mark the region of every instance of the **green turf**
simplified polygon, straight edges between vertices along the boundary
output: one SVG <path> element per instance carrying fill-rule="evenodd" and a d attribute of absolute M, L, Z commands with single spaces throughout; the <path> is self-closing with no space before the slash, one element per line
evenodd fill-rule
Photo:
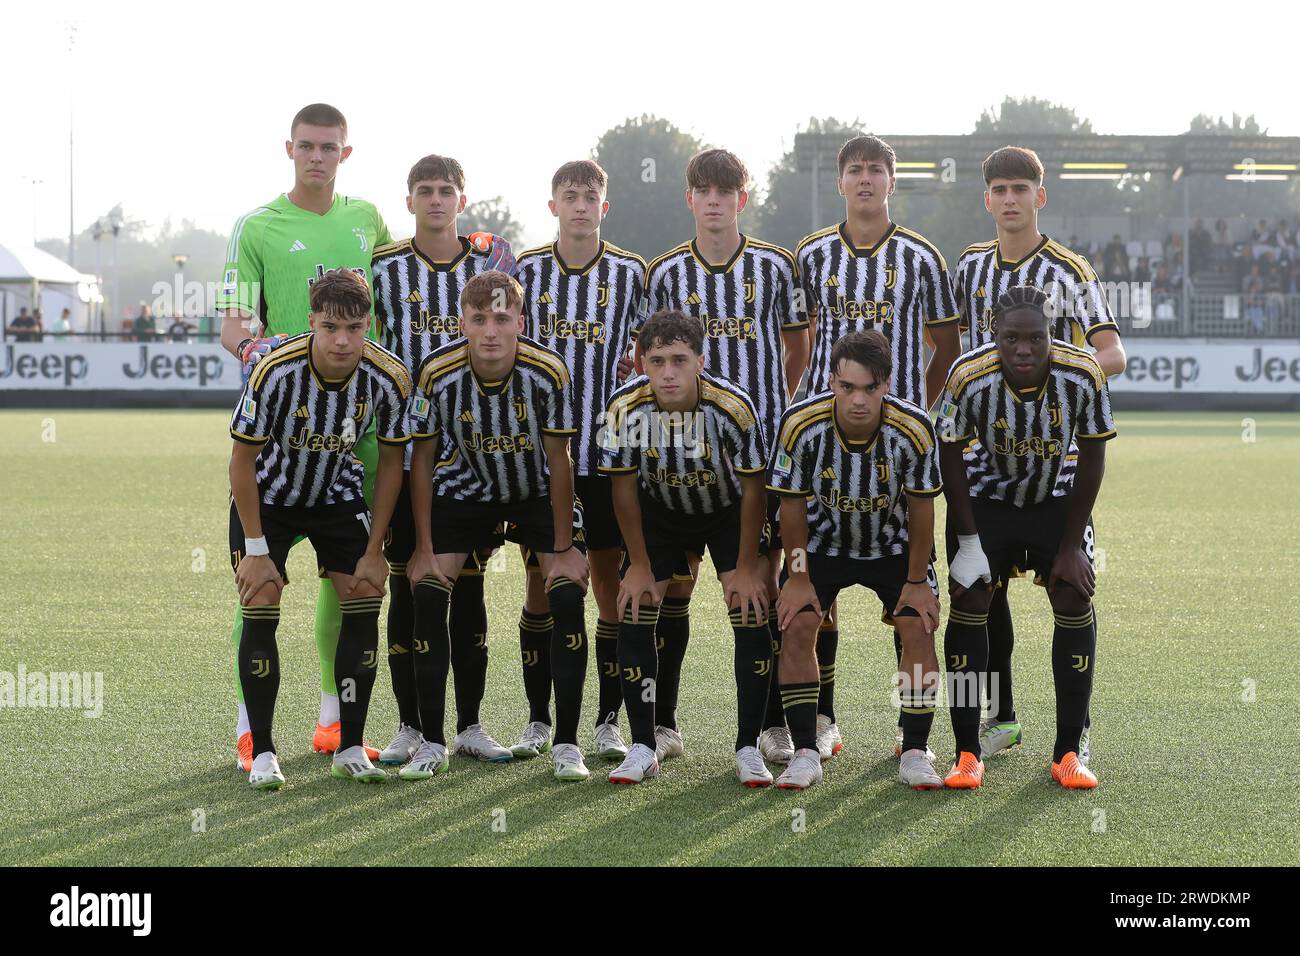
<path fill-rule="evenodd" d="M 227 553 L 226 464 L 229 446 L 220 412 L 0 412 L 5 471 L 0 540 L 4 585 L 0 671 L 103 671 L 106 703 L 99 720 L 64 710 L 0 709 L 0 864 L 436 863 L 441 864 L 759 863 L 986 864 L 1283 864 L 1300 854 L 1292 761 L 1296 760 L 1297 690 L 1285 667 L 1294 658 L 1300 605 L 1293 574 L 1300 492 L 1300 417 L 1255 415 L 1256 442 L 1244 442 L 1241 414 L 1122 414 L 1097 512 L 1100 634 L 1092 764 L 1102 785 L 1092 793 L 1065 793 L 1048 782 L 1053 710 L 1049 655 L 1050 614 L 1043 591 L 1019 580 L 1011 594 L 1017 628 L 1016 683 L 1026 746 L 991 761 L 982 791 L 915 793 L 896 782 L 888 695 L 893 643 L 864 591 L 843 601 L 837 701 L 846 746 L 820 786 L 802 794 L 744 790 L 733 779 L 731 641 L 716 580 L 703 581 L 697 593 L 680 716 L 689 753 L 647 786 L 611 787 L 593 755 L 591 781 L 566 786 L 552 781 L 547 758 L 498 767 L 453 759 L 450 773 L 426 782 L 367 787 L 329 777 L 327 759 L 309 752 L 319 688 L 311 623 L 316 586 L 308 547 L 293 554 L 280 631 L 284 674 L 275 726 L 288 786 L 278 793 L 253 793 L 233 765 L 234 694 L 228 636 L 234 597 Z M 508 745 L 525 722 L 516 630 L 522 581 L 516 557 L 488 579 L 492 657 L 483 723 Z M 383 745 L 397 723 L 386 671 L 381 670 L 367 736 Z M 951 726 L 941 712 L 932 740 L 944 769 L 952 756 Z M 1242 700 L 1246 679 L 1257 683 L 1254 702 Z M 590 718 L 583 718 L 583 746 L 592 746 Z"/>

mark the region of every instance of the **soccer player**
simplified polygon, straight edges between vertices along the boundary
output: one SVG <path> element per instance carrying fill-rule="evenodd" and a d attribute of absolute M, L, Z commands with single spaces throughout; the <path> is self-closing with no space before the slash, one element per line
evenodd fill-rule
<path fill-rule="evenodd" d="M 992 152 L 983 163 L 984 204 L 996 223 L 996 239 L 972 245 L 962 253 L 953 275 L 954 291 L 963 329 L 968 331 L 968 347 L 973 349 L 993 342 L 991 322 L 994 302 L 1014 285 L 1034 285 L 1047 291 L 1054 307 L 1053 337 L 1080 347 L 1093 347 L 1097 362 L 1108 377 L 1122 373 L 1126 364 L 1125 352 L 1105 294 L 1092 267 L 1084 257 L 1040 233 L 1036 217 L 1047 201 L 1042 162 L 1032 149 L 1008 145 Z M 981 726 L 981 757 L 1021 744 L 1022 729 L 1014 708 L 1010 661 L 1015 640 L 1008 602 L 1008 581 L 995 587 L 988 620 L 990 688 L 997 692 L 996 709 Z M 1078 757 L 1085 765 L 1089 758 L 1087 721 Z M 1075 468 L 1076 450 L 1070 449 L 1064 464 L 1067 474 Z M 973 460 L 974 450 L 967 450 L 968 460 Z M 1016 563 L 1013 575 L 1024 566 Z"/>
<path fill-rule="evenodd" d="M 345 268 L 325 272 L 312 284 L 308 333 L 294 337 L 257 365 L 245 386 L 232 418 L 230 545 L 243 618 L 236 660 L 254 747 L 248 781 L 256 789 L 278 789 L 284 782 L 272 740 L 272 720 L 280 679 L 276 634 L 287 553 L 300 536 L 310 539 L 320 565 L 340 595 L 342 620 L 333 667 L 345 692 L 340 701 L 340 738 L 331 767 L 332 776 L 379 783 L 386 775 L 369 761 L 362 735 L 377 665 L 378 620 L 386 570 L 380 549 L 401 483 L 402 447 L 410 441 L 407 416 L 412 380 L 397 357 L 365 337 L 371 322 L 371 293 L 363 277 Z M 373 519 L 363 496 L 363 465 L 354 455 L 356 443 L 374 421 L 380 448 Z"/>
<path fill-rule="evenodd" d="M 406 571 L 415 592 L 414 666 L 424 744 L 398 775 L 419 780 L 447 769 L 447 754 L 442 729 L 446 677 L 451 644 L 448 629 L 448 599 L 468 556 L 492 540 L 499 523 L 508 523 L 507 538 L 538 555 L 553 619 L 551 657 L 556 703 L 555 742 L 552 751 L 555 777 L 568 782 L 590 776 L 576 742 L 587 659 L 584 601 L 588 572 L 581 536 L 581 510 L 575 506 L 569 440 L 576 431 L 569 374 L 560 356 L 523 335 L 523 291 L 513 277 L 496 270 L 479 274 L 467 282 L 461 296 L 461 324 L 466 337 L 434 351 L 422 362 L 412 413 L 414 449 L 410 483 L 417 542 Z"/>
<path fill-rule="evenodd" d="M 929 410 L 942 390 L 945 374 L 961 351 L 957 324 L 958 316 L 944 259 L 938 249 L 921 235 L 891 221 L 888 201 L 895 189 L 895 151 L 876 136 L 856 136 L 845 143 L 839 152 L 837 187 L 845 202 L 845 220 L 802 239 L 796 250 L 797 267 L 807 301 L 813 341 L 808 394 L 813 396 L 827 389 L 831 370 L 829 356 L 835 343 L 851 332 L 875 328 L 883 333 L 891 347 L 893 393 L 916 406 Z M 825 760 L 843 748 L 834 708 L 834 673 L 838 642 L 837 615 L 832 607 L 816 643 L 821 681 L 818 710 L 818 747 Z M 895 648 L 901 662 L 901 633 L 895 629 Z M 900 722 L 895 752 L 901 755 L 902 727 Z M 928 365 L 925 360 L 925 344 L 934 348 Z"/>
<path fill-rule="evenodd" d="M 239 218 L 232 231 L 217 309 L 224 315 L 220 339 L 224 347 L 242 361 L 246 376 L 250 367 L 275 346 L 308 330 L 309 296 L 314 283 L 329 270 L 347 267 L 369 282 L 372 250 L 392 238 L 377 209 L 371 203 L 334 192 L 339 167 L 351 154 L 345 117 L 335 108 L 325 104 L 312 104 L 297 112 L 284 150 L 294 166 L 294 188 Z M 315 633 L 321 672 L 320 712 L 312 743 L 314 751 L 332 753 L 338 746 L 341 730 L 334 664 L 341 623 L 339 599 L 332 581 L 323 576 L 317 598 Z M 352 451 L 364 464 L 364 495 L 370 501 L 379 451 L 372 427 L 359 434 Z M 251 726 L 240 682 L 237 734 L 238 765 L 247 773 L 253 760 Z M 236 652 L 241 644 L 242 614 L 237 611 L 231 639 Z M 379 751 L 367 749 L 373 760 Z"/>
<path fill-rule="evenodd" d="M 397 354 L 414 377 L 426 356 L 460 337 L 461 293 L 471 277 L 494 268 L 512 269 L 513 256 L 506 240 L 484 233 L 461 236 L 456 223 L 466 204 L 465 175 L 461 164 L 451 157 L 428 155 L 417 161 L 407 176 L 407 209 L 417 218 L 414 238 L 376 248 L 373 259 L 375 315 L 386 345 Z M 392 741 L 378 756 L 381 764 L 406 764 L 422 744 L 412 648 L 413 597 L 406 579 L 406 565 L 415 543 L 409 474 L 412 452 L 408 447 L 405 461 L 406 473 L 385 549 L 392 585 L 387 619 L 388 664 L 399 712 L 399 727 Z M 458 752 L 487 761 L 509 761 L 510 752 L 495 741 L 480 724 L 479 710 L 484 693 L 488 663 L 487 624 L 480 556 L 471 554 L 458 577 L 450 605 L 451 665 L 455 684 Z"/>
<path fill-rule="evenodd" d="M 679 311 L 664 310 L 649 318 L 638 337 L 645 374 L 630 380 L 611 397 L 603 430 L 600 470 L 611 476 L 614 507 L 626 546 L 628 562 L 618 594 L 621 621 L 616 642 L 633 745 L 623 763 L 608 776 L 612 783 L 634 784 L 658 774 L 656 711 L 659 668 L 655 634 L 659 608 L 675 571 L 690 555 L 702 555 L 707 547 L 722 585 L 734 633 L 734 673 L 737 687 L 738 727 L 735 743 L 736 774 L 745 787 L 767 787 L 773 780 L 757 748 L 768 695 L 772 655 L 767 619 L 767 562 L 760 550 L 766 515 L 764 438 L 754 404 L 742 388 L 705 372 L 703 324 Z"/>
<path fill-rule="evenodd" d="M 980 708 L 977 681 L 988 660 L 987 615 L 994 582 L 1005 580 L 1014 562 L 1024 559 L 1046 584 L 1055 620 L 1051 656 L 1056 695 L 1057 726 L 1051 777 L 1065 788 L 1095 788 L 1097 777 L 1078 758 L 1091 695 L 1097 634 L 1092 602 L 1095 587 L 1091 543 L 1085 532 L 1103 479 L 1106 440 L 1115 436 L 1105 375 L 1089 352 L 1053 338 L 1051 296 L 1032 286 L 1014 286 L 999 296 L 990 320 L 995 342 L 964 353 L 949 374 L 939 419 L 940 461 L 949 509 L 948 546 L 952 607 L 944 641 L 951 683 L 965 683 L 968 690 L 950 702 L 958 758 L 944 781 L 952 788 L 976 788 L 983 782 L 984 765 L 979 756 Z M 1078 458 L 1074 471 L 1066 469 L 1066 455 L 1077 442 Z M 965 461 L 964 448 L 975 440 L 973 460 Z"/>
<path fill-rule="evenodd" d="M 622 542 L 613 508 L 609 478 L 598 473 L 597 435 L 606 403 L 619 382 L 619 360 L 626 352 L 641 320 L 646 266 L 640 257 L 600 239 L 600 225 L 609 208 L 606 171 L 590 159 L 565 163 L 553 175 L 549 207 L 559 226 L 556 242 L 520 254 L 517 277 L 524 290 L 526 335 L 561 355 L 572 377 L 577 432 L 571 442 L 576 494 L 582 504 L 592 587 L 598 610 L 595 639 L 599 697 L 596 719 L 596 748 L 602 759 L 622 758 L 628 752 L 617 723 L 622 701 L 617 659 L 618 614 L 616 610 Z M 534 757 L 550 748 L 550 635 L 552 623 L 538 571 L 529 568 L 529 597 L 520 617 L 520 640 L 525 689 L 530 708 L 529 720 L 512 752 L 518 758 Z"/>
<path fill-rule="evenodd" d="M 928 414 L 892 389 L 893 347 L 881 332 L 871 330 L 848 333 L 834 344 L 829 354 L 830 388 L 791 407 L 785 414 L 771 464 L 769 487 L 780 495 L 787 576 L 778 601 L 778 618 L 784 633 L 780 694 L 797 751 L 776 784 L 784 789 L 804 789 L 821 781 L 823 772 L 817 738 L 820 679 L 815 645 L 823 613 L 843 589 L 857 584 L 874 590 L 902 638 L 899 672 L 904 740 L 898 778 L 914 789 L 938 789 L 942 783 L 933 766 L 927 743 L 936 704 L 939 674 L 933 635 L 939 620 L 938 588 L 931 561 L 934 530 L 934 498 L 942 491 L 934 432 Z"/>
<path fill-rule="evenodd" d="M 787 250 L 740 233 L 738 219 L 748 201 L 748 171 L 740 158 L 725 149 L 709 149 L 694 155 L 687 165 L 686 202 L 696 223 L 696 235 L 651 262 L 646 282 L 650 311 L 677 310 L 700 320 L 704 328 L 704 370 L 743 390 L 754 404 L 766 448 L 774 441 L 780 418 L 805 371 L 809 353 L 808 324 L 799 293 L 793 254 Z M 656 709 L 658 749 L 660 761 L 685 753 L 676 713 L 681 669 L 689 637 L 689 602 L 699 558 L 693 555 L 664 597 L 660 609 L 657 637 L 660 647 Z M 778 700 L 773 699 L 767 710 L 759 747 L 771 762 L 786 763 L 794 753 Z M 773 525 L 767 571 L 769 606 L 775 601 L 780 554 L 775 497 L 768 504 L 768 518 Z M 780 655 L 780 633 L 773 621 L 769 627 L 777 663 Z"/>

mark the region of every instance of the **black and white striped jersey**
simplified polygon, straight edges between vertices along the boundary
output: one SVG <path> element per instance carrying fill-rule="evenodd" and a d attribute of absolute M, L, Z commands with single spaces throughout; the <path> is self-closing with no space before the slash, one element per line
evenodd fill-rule
<path fill-rule="evenodd" d="M 327 381 L 316 368 L 311 355 L 312 332 L 291 338 L 256 364 L 231 418 L 230 431 L 235 440 L 264 446 L 257 459 L 257 482 L 263 504 L 304 507 L 362 500 L 364 464 L 351 453 L 357 440 L 374 421 L 379 442 L 402 444 L 409 443 L 408 403 L 412 389 L 411 377 L 398 357 L 373 341 L 365 341 L 358 367 L 343 381 Z"/>
<path fill-rule="evenodd" d="M 849 440 L 836 422 L 834 394 L 826 391 L 792 406 L 783 418 L 779 442 L 772 455 L 768 488 L 780 495 L 807 498 L 810 551 L 824 556 L 871 559 L 904 553 L 907 540 L 906 494 L 932 498 L 942 491 L 934 430 L 926 411 L 890 393 L 883 398 L 880 425 L 874 437 L 866 441 Z"/>
<path fill-rule="evenodd" d="M 473 277 L 486 269 L 490 252 L 477 249 L 466 237 L 460 236 L 462 252 L 450 261 L 438 262 L 421 253 L 411 238 L 376 248 L 371 264 L 374 309 L 382 343 L 399 357 L 414 379 L 425 357 L 438 348 L 460 338 L 460 298 L 463 287 Z M 412 451 L 407 447 L 403 466 L 409 471 Z"/>
<path fill-rule="evenodd" d="M 999 500 L 1021 507 L 1068 494 L 1072 486 L 1074 469 L 1065 462 L 1076 441 L 1111 439 L 1116 433 L 1105 377 L 1091 353 L 1064 342 L 1053 340 L 1048 376 L 1040 387 L 1018 394 L 1004 377 L 998 350 L 993 343 L 964 353 L 952 367 L 942 399 L 938 428 L 943 441 L 970 443 L 965 456 L 971 496 Z"/>
<path fill-rule="evenodd" d="M 799 295 L 793 255 L 786 249 L 742 235 L 740 246 L 729 262 L 716 266 L 706 263 L 694 239 L 681 244 L 650 262 L 647 282 L 651 313 L 673 308 L 700 319 L 705 329 L 704 346 L 705 371 L 742 389 L 753 401 L 766 443 L 770 446 L 787 401 L 782 333 L 805 329 L 809 323 Z"/>
<path fill-rule="evenodd" d="M 594 475 L 598 464 L 597 434 L 600 416 L 618 383 L 617 367 L 645 316 L 643 312 L 646 264 L 639 256 L 602 241 L 597 256 L 583 266 L 565 265 L 554 244 L 526 251 L 519 256 L 516 277 L 524 288 L 525 333 L 561 356 L 571 375 L 577 430 L 570 447 L 576 475 Z"/>
<path fill-rule="evenodd" d="M 741 502 L 741 475 L 762 475 L 766 466 L 766 446 L 754 404 L 741 388 L 706 372 L 698 377 L 699 400 L 694 411 L 665 413 L 658 407 L 647 375 L 634 377 L 612 395 L 601 433 L 600 473 L 608 475 L 638 473 L 643 492 L 668 509 L 687 515 L 715 514 Z"/>
<path fill-rule="evenodd" d="M 918 234 L 893 223 L 873 248 L 857 249 L 848 238 L 846 222 L 818 231 L 802 240 L 796 250 L 797 267 L 809 310 L 816 313 L 808 392 L 811 396 L 829 389 L 831 350 L 835 342 L 849 333 L 876 328 L 890 341 L 893 363 L 891 393 L 925 409 L 929 407 L 925 393 L 925 329 L 959 321 L 944 257 L 934 245 Z"/>
<path fill-rule="evenodd" d="M 963 251 L 953 277 L 954 291 L 963 329 L 968 331 L 968 349 L 974 349 L 993 341 L 992 314 L 999 297 L 1015 285 L 1033 285 L 1047 293 L 1056 311 L 1052 334 L 1055 338 L 1083 348 L 1097 332 L 1108 329 L 1118 332 L 1106 294 L 1087 259 L 1044 236 L 1034 249 L 1018 261 L 1010 262 L 1004 259 L 997 240 L 974 244 Z"/>
<path fill-rule="evenodd" d="M 500 382 L 481 381 L 473 372 L 467 340 L 452 342 L 429 355 L 419 369 L 416 394 L 411 403 L 412 437 L 417 440 L 438 439 L 433 482 L 435 495 L 479 502 L 515 502 L 548 496 L 550 490 L 549 471 L 542 435 L 572 436 L 576 431 L 570 392 L 570 376 L 560 356 L 521 334 L 512 371 Z"/>

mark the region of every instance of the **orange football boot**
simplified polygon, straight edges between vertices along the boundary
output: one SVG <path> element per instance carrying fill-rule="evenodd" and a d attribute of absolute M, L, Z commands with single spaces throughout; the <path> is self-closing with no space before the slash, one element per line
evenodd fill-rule
<path fill-rule="evenodd" d="M 1091 789 L 1096 788 L 1098 783 L 1096 775 L 1087 767 L 1081 764 L 1076 752 L 1068 752 L 1059 763 L 1052 763 L 1051 770 L 1052 779 L 1063 787 L 1069 789 Z"/>
<path fill-rule="evenodd" d="M 339 748 L 341 733 L 341 721 L 337 721 L 329 725 L 316 724 L 311 748 L 318 753 L 332 754 Z M 379 759 L 380 751 L 367 744 L 363 744 L 367 756 L 372 762 Z"/>
<path fill-rule="evenodd" d="M 984 773 L 984 765 L 973 752 L 963 751 L 959 755 L 952 768 L 944 778 L 945 787 L 955 789 L 978 789 L 982 784 Z"/>
<path fill-rule="evenodd" d="M 250 773 L 252 769 L 253 757 L 253 739 L 250 730 L 239 735 L 237 742 L 238 765 L 240 770 L 245 773 Z"/>

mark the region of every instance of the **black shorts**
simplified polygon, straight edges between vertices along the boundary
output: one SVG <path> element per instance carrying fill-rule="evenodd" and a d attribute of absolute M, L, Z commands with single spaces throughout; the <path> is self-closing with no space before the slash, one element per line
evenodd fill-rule
<path fill-rule="evenodd" d="M 401 489 L 395 505 L 393 515 L 384 540 L 384 556 L 388 560 L 391 574 L 404 574 L 406 565 L 413 553 L 416 544 L 413 513 L 411 503 L 409 472 L 404 472 Z M 461 576 L 481 574 L 483 566 L 491 555 L 492 551 L 504 539 L 498 535 L 499 540 L 490 546 L 481 549 L 476 553 L 469 553 L 461 572 Z"/>
<path fill-rule="evenodd" d="M 1061 543 L 1069 507 L 1069 496 L 1061 496 L 1021 508 L 1005 502 L 983 498 L 972 498 L 971 502 L 977 531 L 995 581 L 1005 581 L 1017 571 L 1034 570 L 1036 583 L 1046 584 Z M 1091 564 L 1094 558 L 1092 521 L 1090 517 L 1080 546 Z M 946 533 L 949 562 L 956 557 L 958 544 L 957 537 L 950 523 Z"/>
<path fill-rule="evenodd" d="M 857 584 L 873 590 L 882 602 L 882 622 L 891 626 L 894 621 L 893 613 L 908 577 L 909 559 L 907 553 L 873 559 L 861 559 L 826 556 L 810 551 L 808 555 L 808 568 L 810 579 L 823 611 L 828 613 L 840 591 Z M 934 596 L 939 597 L 938 583 L 932 560 L 928 567 L 926 577 Z M 919 616 L 918 612 L 910 607 L 904 607 L 897 616 Z M 781 576 L 782 587 L 789 578 L 784 569 Z"/>
<path fill-rule="evenodd" d="M 706 548 L 718 574 L 734 570 L 738 561 L 741 532 L 741 508 L 739 502 L 724 511 L 709 515 L 688 515 L 670 510 L 643 493 L 640 497 L 643 536 L 655 581 L 681 580 L 690 573 L 688 555 L 703 558 Z M 767 554 L 766 526 L 760 534 L 759 551 Z M 625 559 L 624 569 L 631 563 Z"/>
<path fill-rule="evenodd" d="M 435 495 L 432 506 L 432 542 L 436 553 L 466 553 L 472 556 L 476 551 L 491 550 L 502 539 L 520 544 L 531 552 L 554 553 L 554 524 L 550 498 L 536 498 L 514 503 L 464 501 Z M 581 504 L 575 500 L 573 511 L 572 541 L 577 550 L 586 553 L 586 547 L 583 530 L 583 513 Z"/>
<path fill-rule="evenodd" d="M 306 536 L 316 551 L 318 570 L 323 577 L 327 571 L 352 575 L 360 558 L 364 555 L 369 543 L 371 516 L 364 500 L 311 507 L 260 505 L 260 520 L 272 561 L 287 581 L 286 560 L 290 549 L 296 540 Z M 244 556 L 245 534 L 233 499 L 230 506 L 229 538 L 233 569 L 237 569 L 239 561 Z"/>
<path fill-rule="evenodd" d="M 581 502 L 583 515 L 585 540 L 587 551 L 594 551 L 623 548 L 623 541 L 612 501 L 612 483 L 608 476 L 601 475 L 575 476 L 575 497 Z"/>

